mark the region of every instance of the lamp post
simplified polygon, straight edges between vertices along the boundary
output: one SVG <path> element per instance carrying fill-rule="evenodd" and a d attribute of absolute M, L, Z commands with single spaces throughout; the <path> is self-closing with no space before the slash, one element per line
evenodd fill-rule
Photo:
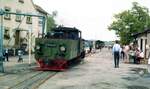
<path fill-rule="evenodd" d="M 29 60 L 28 62 L 30 67 L 31 64 L 31 53 L 32 49 L 31 44 L 32 46 L 31 40 L 32 36 L 31 38 L 32 29 L 32 25 L 29 25 L 28 30 L 29 28 L 29 44 L 28 42 L 29 46 L 28 44 L 29 48 Z"/>

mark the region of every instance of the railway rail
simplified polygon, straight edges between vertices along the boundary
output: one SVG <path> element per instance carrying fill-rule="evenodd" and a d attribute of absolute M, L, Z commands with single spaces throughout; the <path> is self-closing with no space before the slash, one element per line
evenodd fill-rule
<path fill-rule="evenodd" d="M 57 72 L 47 72 L 45 71 L 43 72 L 44 71 L 40 72 L 34 75 L 29 77 L 24 80 L 23 80 L 8 88 L 9 89 L 36 89 L 47 80 L 57 74 Z"/>
<path fill-rule="evenodd" d="M 49 79 L 58 73 L 59 72 L 49 71 L 38 71 L 32 68 L 24 68 L 22 69 L 23 68 L 19 69 L 8 71 L 4 73 L 0 74 L 0 89 L 36 89 L 47 80 Z"/>

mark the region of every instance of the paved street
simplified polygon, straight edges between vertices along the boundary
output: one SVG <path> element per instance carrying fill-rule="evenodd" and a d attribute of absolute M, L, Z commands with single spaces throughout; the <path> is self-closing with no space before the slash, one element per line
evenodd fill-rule
<path fill-rule="evenodd" d="M 48 80 L 37 89 L 150 89 L 150 75 L 148 74 L 146 69 L 147 67 L 146 65 L 126 64 L 125 64 L 121 62 L 120 67 L 121 68 L 114 68 L 111 51 L 112 50 L 104 49 L 102 51 L 85 58 L 85 61 L 81 63 L 81 64 L 70 69 L 64 72 L 59 72 L 59 73 Z"/>

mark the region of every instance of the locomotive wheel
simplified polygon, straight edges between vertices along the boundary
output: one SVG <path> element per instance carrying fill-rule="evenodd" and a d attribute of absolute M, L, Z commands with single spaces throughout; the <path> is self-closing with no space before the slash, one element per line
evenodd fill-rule
<path fill-rule="evenodd" d="M 64 69 L 67 69 L 68 67 L 68 63 L 65 63 L 63 66 Z"/>

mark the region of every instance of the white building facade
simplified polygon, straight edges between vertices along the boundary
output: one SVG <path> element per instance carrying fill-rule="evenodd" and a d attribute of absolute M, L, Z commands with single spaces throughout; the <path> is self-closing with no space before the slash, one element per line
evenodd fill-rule
<path fill-rule="evenodd" d="M 40 35 L 42 31 L 40 24 L 39 26 L 39 20 L 42 20 L 38 17 L 27 16 L 19 15 L 18 15 L 7 14 L 3 15 L 3 20 L 4 32 L 3 30 L 4 35 L 4 39 L 3 41 L 4 47 L 8 48 L 12 48 L 14 49 L 19 48 L 23 45 L 27 46 L 26 47 L 26 50 L 28 50 L 29 31 L 31 31 L 32 47 L 34 48 L 35 43 L 34 43 L 35 38 L 38 37 L 39 33 Z M 20 13 L 25 14 L 40 15 L 35 6 L 32 0 L 0 0 L 0 8 L 5 11 L 8 12 Z M 46 28 L 45 29 L 46 31 Z"/>

